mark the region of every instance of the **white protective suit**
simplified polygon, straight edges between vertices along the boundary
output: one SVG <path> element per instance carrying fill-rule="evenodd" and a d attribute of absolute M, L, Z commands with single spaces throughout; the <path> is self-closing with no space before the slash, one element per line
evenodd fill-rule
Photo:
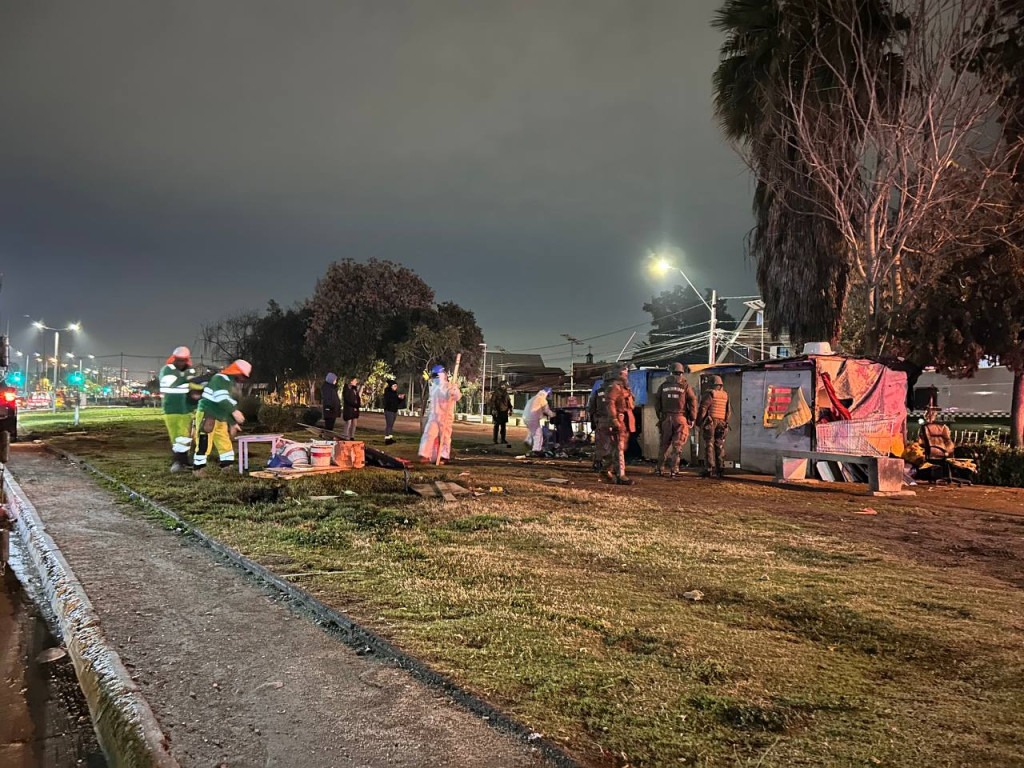
<path fill-rule="evenodd" d="M 451 434 L 455 415 L 455 404 L 461 399 L 461 392 L 457 384 L 449 381 L 446 373 L 441 372 L 430 383 L 429 396 L 424 429 L 418 452 L 419 456 L 425 461 L 436 463 L 439 448 L 441 459 L 450 459 Z"/>
<path fill-rule="evenodd" d="M 524 423 L 528 431 L 525 441 L 532 451 L 543 452 L 544 440 L 542 425 L 543 417 L 551 418 L 555 415 L 548 405 L 548 392 L 543 389 L 529 399 L 525 405 L 523 412 Z"/>

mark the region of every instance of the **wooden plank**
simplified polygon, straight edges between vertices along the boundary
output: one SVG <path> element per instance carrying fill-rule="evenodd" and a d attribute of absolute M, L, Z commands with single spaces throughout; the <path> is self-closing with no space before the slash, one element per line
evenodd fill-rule
<path fill-rule="evenodd" d="M 455 502 L 456 500 L 455 496 L 447 489 L 446 484 L 436 480 L 433 484 L 442 498 L 446 502 Z"/>
<path fill-rule="evenodd" d="M 438 483 L 441 485 L 454 495 L 471 495 L 471 491 L 456 483 L 449 482 L 447 483 Z"/>
<path fill-rule="evenodd" d="M 437 497 L 437 490 L 433 485 L 410 485 L 409 487 L 413 492 L 422 497 L 431 498 Z"/>

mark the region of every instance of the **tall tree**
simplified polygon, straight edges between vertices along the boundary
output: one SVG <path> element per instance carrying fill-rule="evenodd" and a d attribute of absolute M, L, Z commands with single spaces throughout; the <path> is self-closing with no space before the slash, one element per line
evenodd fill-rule
<path fill-rule="evenodd" d="M 309 304 L 311 314 L 309 328 L 306 335 L 306 351 L 316 365 L 323 369 L 333 369 L 344 376 L 368 369 L 373 360 L 383 357 L 386 332 L 394 320 L 414 310 L 427 310 L 433 305 L 434 292 L 414 271 L 389 261 L 369 260 L 363 263 L 346 259 L 330 264 L 325 275 L 317 283 L 315 292 Z"/>
<path fill-rule="evenodd" d="M 267 310 L 253 325 L 249 359 L 254 369 L 254 378 L 258 381 L 269 383 L 278 394 L 282 394 L 288 382 L 302 381 L 306 390 L 313 381 L 319 378 L 305 352 L 304 343 L 312 312 L 307 306 L 284 309 L 272 299 L 268 304 Z"/>
<path fill-rule="evenodd" d="M 999 121 L 1011 172 L 998 189 L 998 204 L 984 210 L 974 226 L 970 243 L 955 242 L 937 250 L 927 233 L 916 242 L 916 252 L 937 254 L 925 264 L 913 256 L 907 261 L 918 267 L 911 275 L 910 299 L 902 305 L 896 319 L 897 350 L 955 376 L 972 376 L 983 359 L 996 359 L 1014 372 L 1011 412 L 1011 443 L 1024 446 L 1024 226 L 1019 213 L 1024 210 L 1024 0 L 999 0 L 991 4 L 988 13 L 972 34 L 982 34 L 987 44 L 966 61 L 966 68 L 977 75 L 981 86 L 998 95 Z M 959 224 L 963 213 L 957 205 L 935 217 L 939 230 Z"/>
<path fill-rule="evenodd" d="M 726 34 L 719 65 L 713 77 L 715 112 L 728 139 L 736 144 L 753 171 L 756 182 L 754 201 L 755 225 L 747 239 L 748 253 L 756 264 L 758 284 L 769 309 L 766 323 L 774 335 L 785 329 L 794 341 L 823 340 L 838 341 L 851 266 L 838 227 L 819 211 L 823 199 L 794 142 L 790 121 L 784 116 L 786 88 L 791 77 L 805 69 L 813 38 L 825 39 L 832 55 L 809 74 L 818 77 L 832 69 L 841 73 L 849 67 L 840 19 L 819 12 L 819 0 L 727 0 L 716 14 L 713 25 Z M 871 31 L 876 58 L 892 32 L 893 19 L 884 0 L 846 3 L 845 14 Z M 831 138 L 841 149 L 848 146 L 850 137 L 837 130 Z M 823 90 L 820 109 L 828 109 L 830 100 Z"/>

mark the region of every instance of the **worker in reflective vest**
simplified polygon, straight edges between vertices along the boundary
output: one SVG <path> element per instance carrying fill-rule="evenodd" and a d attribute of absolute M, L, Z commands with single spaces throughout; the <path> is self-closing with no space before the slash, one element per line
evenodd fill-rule
<path fill-rule="evenodd" d="M 240 431 L 246 417 L 238 409 L 237 396 L 234 390 L 235 381 L 246 382 L 251 374 L 252 365 L 244 360 L 236 360 L 211 378 L 203 390 L 196 415 L 196 428 L 197 442 L 194 458 L 194 465 L 197 475 L 202 475 L 210 454 L 215 447 L 218 452 L 221 468 L 232 465 L 235 457 L 232 439 Z"/>
<path fill-rule="evenodd" d="M 190 350 L 183 345 L 175 348 L 159 375 L 159 389 L 161 396 L 164 419 L 170 440 L 173 460 L 169 471 L 176 472 L 189 467 L 188 455 L 191 447 L 191 421 L 196 405 L 189 397 L 189 379 L 197 374 L 192 365 Z"/>

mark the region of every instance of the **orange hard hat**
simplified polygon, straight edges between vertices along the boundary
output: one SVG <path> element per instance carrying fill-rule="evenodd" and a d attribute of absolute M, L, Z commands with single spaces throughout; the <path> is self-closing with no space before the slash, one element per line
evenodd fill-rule
<path fill-rule="evenodd" d="M 176 360 L 187 360 L 191 365 L 191 354 L 189 348 L 185 346 L 178 346 L 173 351 L 170 357 L 166 361 L 167 364 L 171 364 Z"/>
<path fill-rule="evenodd" d="M 241 375 L 247 377 L 251 375 L 252 366 L 249 362 L 240 359 L 234 361 L 220 372 L 226 375 Z"/>

